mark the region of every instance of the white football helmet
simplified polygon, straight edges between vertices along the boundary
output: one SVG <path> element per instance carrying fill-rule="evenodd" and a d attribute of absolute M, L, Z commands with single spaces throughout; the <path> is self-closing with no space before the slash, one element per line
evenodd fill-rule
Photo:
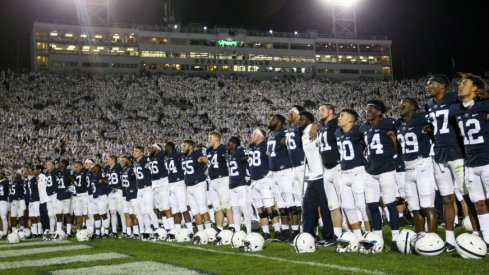
<path fill-rule="evenodd" d="M 89 233 L 87 229 L 83 229 L 78 231 L 77 230 L 76 237 L 79 242 L 89 241 L 90 240 Z"/>
<path fill-rule="evenodd" d="M 473 229 L 472 224 L 469 217 L 467 216 L 463 219 L 462 223 L 463 227 L 466 232 L 473 232 Z"/>
<path fill-rule="evenodd" d="M 416 233 L 413 231 L 408 229 L 405 229 L 401 230 L 398 237 L 396 241 L 396 245 L 399 252 L 405 254 L 409 254 L 413 252 L 413 250 L 411 246 L 411 240 L 416 237 Z"/>
<path fill-rule="evenodd" d="M 456 248 L 457 252 L 462 258 L 467 259 L 480 259 L 484 258 L 487 252 L 487 245 L 484 240 L 482 240 L 479 236 L 472 234 L 464 233 L 457 237 L 456 242 Z"/>
<path fill-rule="evenodd" d="M 350 232 L 345 232 L 336 240 L 337 244 L 336 251 L 339 253 L 343 253 L 358 252 L 359 248 L 359 241 L 357 237 L 354 233 Z"/>
<path fill-rule="evenodd" d="M 26 238 L 25 232 L 23 230 L 19 230 L 21 231 L 18 231 L 18 233 L 20 241 L 24 241 Z"/>
<path fill-rule="evenodd" d="M 233 232 L 230 230 L 223 230 L 217 234 L 216 239 L 216 244 L 219 245 L 231 245 L 232 235 L 233 237 Z"/>
<path fill-rule="evenodd" d="M 23 231 L 25 235 L 25 237 L 26 239 L 31 238 L 32 234 L 31 230 L 28 228 L 24 228 Z"/>
<path fill-rule="evenodd" d="M 265 241 L 263 237 L 263 236 L 258 233 L 254 232 L 250 232 L 243 240 L 243 245 L 240 249 L 247 252 L 254 252 L 263 250 L 264 245 Z"/>
<path fill-rule="evenodd" d="M 193 236 L 192 243 L 195 245 L 204 245 L 208 244 L 209 240 L 209 237 L 206 231 L 199 231 Z"/>
<path fill-rule="evenodd" d="M 173 228 L 175 229 L 172 229 L 168 232 L 166 240 L 169 242 L 174 242 L 177 234 L 179 230 L 180 229 Z"/>
<path fill-rule="evenodd" d="M 18 233 L 11 233 L 9 234 L 8 234 L 7 238 L 7 242 L 10 243 L 18 243 L 20 242 L 20 238 Z"/>
<path fill-rule="evenodd" d="M 418 254 L 426 256 L 434 256 L 439 255 L 443 253 L 445 249 L 445 242 L 435 233 L 426 233 L 424 234 L 418 234 L 417 238 L 415 242 L 415 250 Z"/>
<path fill-rule="evenodd" d="M 315 238 L 310 234 L 308 233 L 304 232 L 299 234 L 294 238 L 293 242 L 293 246 L 295 250 L 296 253 L 310 253 L 315 252 L 316 248 Z"/>
<path fill-rule="evenodd" d="M 175 236 L 175 241 L 179 243 L 186 242 L 191 242 L 190 231 L 186 228 L 182 228 L 178 230 Z"/>
<path fill-rule="evenodd" d="M 207 228 L 204 230 L 207 234 L 209 239 L 209 242 L 214 242 L 216 241 L 216 237 L 218 233 L 217 232 L 214 228 Z"/>
<path fill-rule="evenodd" d="M 239 232 L 235 232 L 232 237 L 231 242 L 233 248 L 239 248 L 244 246 L 243 241 L 246 236 L 247 236 L 246 232 L 242 231 L 237 231 Z"/>
<path fill-rule="evenodd" d="M 43 236 L 43 240 L 50 240 L 52 239 L 54 234 L 48 229 L 44 231 Z"/>
<path fill-rule="evenodd" d="M 158 240 L 163 241 L 167 239 L 168 232 L 163 228 L 158 228 L 154 233 L 154 240 Z"/>
<path fill-rule="evenodd" d="M 60 229 L 61 230 L 57 230 L 54 235 L 52 239 L 57 241 L 61 240 L 65 240 L 67 236 L 64 230 Z"/>
<path fill-rule="evenodd" d="M 381 253 L 383 249 L 384 245 L 384 241 L 382 237 L 378 236 L 376 233 L 372 232 L 368 232 L 363 235 L 363 239 L 359 242 L 359 252 L 364 254 L 368 254 L 370 253 L 374 254 Z"/>

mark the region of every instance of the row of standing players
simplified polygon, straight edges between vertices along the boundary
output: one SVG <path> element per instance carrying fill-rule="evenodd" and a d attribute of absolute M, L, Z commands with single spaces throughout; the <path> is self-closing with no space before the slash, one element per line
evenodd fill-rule
<path fill-rule="evenodd" d="M 29 199 L 29 216 L 33 217 L 32 224 L 41 227 L 35 201 L 45 203 L 52 231 L 56 218 L 58 229 L 62 226 L 63 216 L 66 216 L 67 230 L 71 233 L 70 218 L 72 210 L 77 218 L 77 225 L 92 228 L 96 235 L 104 234 L 112 223 L 112 233 L 117 231 L 117 213 L 123 218 L 123 231 L 129 235 L 164 225 L 168 229 L 179 227 L 183 220 L 187 227 L 193 231 L 193 221 L 199 231 L 211 226 L 212 220 L 219 230 L 224 227 L 224 215 L 233 229 L 239 231 L 242 217 L 247 231 L 251 231 L 252 204 L 260 218 L 264 237 L 270 238 L 269 223 L 273 225 L 276 239 L 291 239 L 301 230 L 313 234 L 318 207 L 323 221 L 321 245 L 333 244 L 336 237 L 341 235 L 342 218 L 346 218 L 352 231 L 361 239 L 361 220 L 367 230 L 382 236 L 382 220 L 379 206 L 381 201 L 388 210 L 393 243 L 399 233 L 398 203 L 404 197 L 414 218 L 416 231 L 436 232 L 437 220 L 434 208 L 435 189 L 443 196 L 447 251 L 453 250 L 455 245 L 454 225 L 455 213 L 454 207 L 455 193 L 460 192 L 467 203 L 472 224 L 476 232 L 480 230 L 485 241 L 489 243 L 488 179 L 484 167 L 489 164 L 489 150 L 487 117 L 486 84 L 480 77 L 465 73 L 460 83 L 458 92 L 447 92 L 448 79 L 442 75 L 435 75 L 428 81 L 427 90 L 431 97 L 421 112 L 417 100 L 404 98 L 399 105 L 400 119 L 385 117 L 386 108 L 381 100 L 369 100 L 366 106 L 366 123 L 358 125 L 359 114 L 353 109 L 343 109 L 336 118 L 334 107 L 329 104 L 319 105 L 319 123 L 314 123 L 314 116 L 299 106 L 293 106 L 286 118 L 278 114 L 271 116 L 268 136 L 263 129 L 256 129 L 251 136 L 251 144 L 247 150 L 242 149 L 240 139 L 233 136 L 224 147 L 220 134 L 214 132 L 209 135 L 209 147 L 204 150 L 197 148 L 193 141 L 185 140 L 180 153 L 171 141 L 163 145 L 155 144 L 150 147 L 150 156 L 145 156 L 143 147 L 134 147 L 133 156 L 109 157 L 107 166 L 103 169 L 89 161 L 75 163 L 73 173 L 62 160 L 58 169 L 54 169 L 54 162 L 47 162 L 45 174 L 39 166 L 28 181 Z M 17 186 L 15 179 L 11 187 L 11 217 L 21 216 L 22 202 L 15 195 Z M 1 187 L 0 204 L 7 200 L 5 187 Z M 396 164 L 405 166 L 405 173 L 396 173 Z M 33 187 L 36 183 L 39 191 L 37 200 Z M 307 178 L 307 187 L 304 191 L 304 178 Z M 5 228 L 5 219 L 2 210 L 1 217 Z M 213 205 L 211 214 L 208 205 Z"/>

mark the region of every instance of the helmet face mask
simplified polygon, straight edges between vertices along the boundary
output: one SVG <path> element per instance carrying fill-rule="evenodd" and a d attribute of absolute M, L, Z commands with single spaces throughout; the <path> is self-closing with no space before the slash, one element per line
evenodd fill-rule
<path fill-rule="evenodd" d="M 263 236 L 255 232 L 251 232 L 253 233 L 250 233 L 243 239 L 242 246 L 238 247 L 243 251 L 248 252 L 254 252 L 263 250 L 264 242 L 265 242 Z"/>
<path fill-rule="evenodd" d="M 384 242 L 382 238 L 375 233 L 371 232 L 368 232 L 364 234 L 363 238 L 364 239 L 359 242 L 359 252 L 365 254 L 372 254 L 381 253 L 383 249 L 384 245 Z"/>

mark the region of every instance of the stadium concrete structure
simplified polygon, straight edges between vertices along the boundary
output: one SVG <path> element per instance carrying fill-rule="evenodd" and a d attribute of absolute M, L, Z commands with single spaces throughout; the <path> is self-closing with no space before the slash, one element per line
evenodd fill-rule
<path fill-rule="evenodd" d="M 330 34 L 322 34 L 315 31 L 285 33 L 281 32 L 248 30 L 237 28 L 222 27 L 208 28 L 202 25 L 194 24 L 184 27 L 177 25 L 168 26 L 111 25 L 91 26 L 54 22 L 34 22 L 31 49 L 33 70 L 59 72 L 85 71 L 105 73 L 134 73 L 149 72 L 207 74 L 227 74 L 246 75 L 258 78 L 291 76 L 309 78 L 356 79 L 360 78 L 377 79 L 392 79 L 392 68 L 391 41 L 384 37 L 335 38 Z"/>

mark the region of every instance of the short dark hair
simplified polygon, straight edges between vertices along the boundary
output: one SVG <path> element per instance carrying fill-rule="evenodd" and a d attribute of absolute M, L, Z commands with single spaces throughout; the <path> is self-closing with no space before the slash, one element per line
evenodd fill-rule
<path fill-rule="evenodd" d="M 301 112 L 305 111 L 305 108 L 303 106 L 299 105 L 293 105 L 292 108 L 296 108 L 299 112 Z"/>
<path fill-rule="evenodd" d="M 487 90 L 487 82 L 479 76 L 469 73 L 459 73 L 461 77 L 461 81 L 467 79 L 472 81 L 473 85 L 474 85 L 479 89 L 476 91 L 477 97 L 477 99 L 482 100 L 488 99 L 489 98 L 489 94 Z"/>
<path fill-rule="evenodd" d="M 173 150 L 175 150 L 175 144 L 172 142 L 167 142 L 166 145 L 168 146 Z"/>
<path fill-rule="evenodd" d="M 139 150 L 144 153 L 144 147 L 142 146 L 138 146 L 140 145 L 134 147 L 134 148 Z"/>
<path fill-rule="evenodd" d="M 333 105 L 329 103 L 321 103 L 319 106 L 319 107 L 324 106 L 328 109 L 332 111 L 334 115 L 335 112 L 335 109 Z"/>
<path fill-rule="evenodd" d="M 302 111 L 298 114 L 301 116 L 305 116 L 308 120 L 311 123 L 315 121 L 314 116 L 313 114 L 307 111 Z"/>
<path fill-rule="evenodd" d="M 353 116 L 354 117 L 354 121 L 353 121 L 354 123 L 358 121 L 359 116 L 357 112 L 353 109 L 349 108 L 344 108 L 346 109 L 342 109 L 341 112 L 344 112 L 349 114 Z"/>
<path fill-rule="evenodd" d="M 402 101 L 406 101 L 407 102 L 415 108 L 415 110 L 419 110 L 420 108 L 417 100 L 416 99 L 407 97 L 408 98 L 403 98 Z"/>
<path fill-rule="evenodd" d="M 108 158 L 112 159 L 113 161 L 117 162 L 117 157 L 114 155 L 110 155 Z"/>
<path fill-rule="evenodd" d="M 186 140 L 185 140 L 182 142 L 192 147 L 193 148 L 195 148 L 195 144 L 193 140 L 188 139 Z"/>
<path fill-rule="evenodd" d="M 273 114 L 272 117 L 276 117 L 282 125 L 285 125 L 286 121 L 286 119 L 283 115 L 279 114 Z"/>
<path fill-rule="evenodd" d="M 387 111 L 387 109 L 384 102 L 382 100 L 376 99 L 372 99 L 367 101 L 367 105 L 372 105 L 377 109 L 383 114 Z"/>

